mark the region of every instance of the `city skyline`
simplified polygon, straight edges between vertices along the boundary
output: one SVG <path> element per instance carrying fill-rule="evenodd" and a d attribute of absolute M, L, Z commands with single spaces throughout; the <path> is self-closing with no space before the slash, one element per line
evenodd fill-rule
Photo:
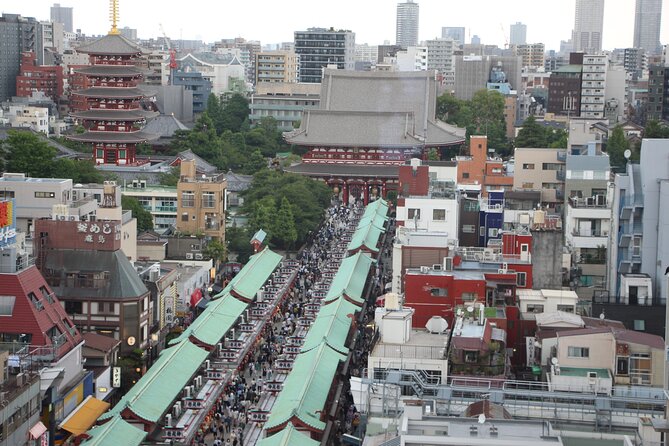
<path fill-rule="evenodd" d="M 133 3 L 121 0 L 120 5 L 120 27 L 136 28 L 141 39 L 161 36 L 160 23 L 171 39 L 198 39 L 209 43 L 225 38 L 242 37 L 268 44 L 292 41 L 294 31 L 315 27 L 331 27 L 350 30 L 356 33 L 356 43 L 382 44 L 386 40 L 394 43 L 397 1 L 375 0 L 361 4 L 346 0 L 339 3 L 337 8 L 321 18 L 309 12 L 311 4 L 301 0 L 295 0 L 288 5 L 268 2 L 249 4 L 233 3 L 225 8 L 211 8 L 211 13 L 203 14 L 200 8 L 184 9 L 174 0 L 137 2 Z M 544 43 L 547 50 L 558 49 L 560 41 L 569 39 L 574 25 L 575 0 L 560 2 L 521 0 L 514 2 L 512 7 L 501 9 L 499 3 L 488 0 L 473 1 L 446 7 L 436 0 L 422 0 L 417 2 L 420 6 L 420 41 L 441 36 L 441 28 L 447 26 L 465 26 L 467 43 L 474 34 L 480 36 L 483 43 L 502 46 L 509 37 L 510 25 L 518 21 L 527 25 L 527 43 Z M 603 49 L 631 47 L 633 43 L 635 2 L 610 2 L 606 3 L 604 15 Z M 74 8 L 74 29 L 80 29 L 87 35 L 105 34 L 109 30 L 108 1 L 97 1 L 71 0 L 60 5 Z M 15 13 L 48 21 L 53 1 L 33 0 L 24 4 L 3 6 L 0 12 Z M 661 26 L 660 38 L 663 43 L 669 42 L 669 27 Z M 494 8 L 496 14 L 480 14 L 487 8 Z M 663 0 L 664 11 L 668 10 L 669 0 Z M 306 13 L 295 13 L 302 10 Z"/>

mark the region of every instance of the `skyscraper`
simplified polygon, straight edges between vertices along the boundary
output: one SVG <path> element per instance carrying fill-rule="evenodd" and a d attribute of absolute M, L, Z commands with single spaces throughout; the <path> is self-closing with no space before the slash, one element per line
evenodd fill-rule
<path fill-rule="evenodd" d="M 346 70 L 354 70 L 355 64 L 355 33 L 347 30 L 340 30 L 320 28 L 309 28 L 305 31 L 298 31 L 294 32 L 295 52 L 300 57 L 299 74 L 299 82 L 321 83 L 323 69 L 330 65 L 336 65 L 337 69 Z"/>
<path fill-rule="evenodd" d="M 465 27 L 442 27 L 442 38 L 452 38 L 457 44 L 461 46 L 465 43 Z"/>
<path fill-rule="evenodd" d="M 68 32 L 73 32 L 73 7 L 62 7 L 59 3 L 55 3 L 50 9 L 50 17 L 52 22 L 56 22 L 64 24 L 64 30 Z"/>
<path fill-rule="evenodd" d="M 524 45 L 527 43 L 526 39 L 527 29 L 527 25 L 520 22 L 516 22 L 515 24 L 510 25 L 510 34 L 509 45 Z"/>
<path fill-rule="evenodd" d="M 396 44 L 404 48 L 411 46 L 417 46 L 418 42 L 419 12 L 419 5 L 412 0 L 408 0 L 406 3 L 397 3 L 396 32 Z"/>
<path fill-rule="evenodd" d="M 595 54 L 601 52 L 602 46 L 603 23 L 604 11 L 604 0 L 576 0 L 575 15 L 575 24 L 572 38 L 574 51 L 582 51 L 589 54 Z"/>
<path fill-rule="evenodd" d="M 652 53 L 656 53 L 660 47 L 660 30 L 662 6 L 662 0 L 636 0 L 634 39 L 634 48 L 642 48 L 647 52 Z"/>

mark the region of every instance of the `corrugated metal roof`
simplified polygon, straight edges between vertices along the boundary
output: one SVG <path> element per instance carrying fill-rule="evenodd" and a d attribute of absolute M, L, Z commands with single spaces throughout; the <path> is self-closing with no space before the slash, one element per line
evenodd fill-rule
<path fill-rule="evenodd" d="M 288 423 L 285 429 L 269 437 L 263 439 L 256 444 L 259 446 L 316 446 L 320 445 L 320 442 L 312 439 L 304 433 L 302 433 L 295 428 L 292 423 Z"/>
<path fill-rule="evenodd" d="M 286 379 L 283 385 L 283 389 L 277 398 L 264 428 L 269 430 L 280 427 L 295 417 L 308 426 L 321 431 L 325 430 L 326 424 L 321 419 L 333 380 L 340 362 L 345 360 L 346 356 L 339 353 L 325 344 L 321 343 L 319 347 L 298 355 L 295 361 L 291 372 Z"/>
<path fill-rule="evenodd" d="M 348 350 L 345 345 L 352 322 L 359 307 L 344 299 L 339 299 L 331 303 L 322 307 L 306 336 L 301 351 L 306 352 L 325 342 L 332 348 L 343 354 L 347 354 Z"/>
<path fill-rule="evenodd" d="M 282 259 L 281 255 L 275 253 L 267 248 L 262 251 L 253 255 L 239 273 L 235 276 L 221 293 L 213 298 L 216 299 L 225 295 L 233 292 L 242 297 L 248 299 L 253 300 L 260 289 L 280 263 Z"/>
<path fill-rule="evenodd" d="M 86 433 L 91 437 L 85 441 L 86 446 L 115 446 L 119 445 L 130 446 L 139 446 L 142 442 L 146 435 L 146 432 L 128 423 L 119 417 L 115 417 L 106 423 L 93 428 Z"/>
<path fill-rule="evenodd" d="M 206 350 L 198 347 L 188 341 L 184 341 L 173 347 L 163 350 L 158 359 L 140 380 L 130 389 L 116 406 L 109 412 L 107 416 L 120 414 L 126 408 L 139 417 L 150 422 L 157 422 L 170 407 L 173 402 L 192 377 L 209 354 Z"/>
<path fill-rule="evenodd" d="M 344 259 L 333 279 L 331 285 L 325 298 L 325 302 L 330 302 L 343 296 L 346 296 L 356 302 L 362 304 L 364 287 L 372 264 L 375 261 L 366 253 L 359 252 L 354 255 Z"/>

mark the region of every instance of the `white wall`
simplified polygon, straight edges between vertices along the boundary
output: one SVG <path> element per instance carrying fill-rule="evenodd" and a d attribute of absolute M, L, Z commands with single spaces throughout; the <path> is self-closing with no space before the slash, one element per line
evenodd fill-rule
<path fill-rule="evenodd" d="M 447 233 L 446 237 L 451 238 L 457 238 L 458 220 L 458 204 L 456 199 L 431 199 L 427 198 L 406 198 L 405 205 L 397 208 L 397 222 L 403 221 L 406 227 L 414 229 L 414 220 L 408 220 L 408 209 L 420 209 L 420 217 L 416 222 L 416 229 Z M 446 211 L 445 216 L 445 220 L 433 220 L 433 212 L 436 209 L 443 209 Z"/>

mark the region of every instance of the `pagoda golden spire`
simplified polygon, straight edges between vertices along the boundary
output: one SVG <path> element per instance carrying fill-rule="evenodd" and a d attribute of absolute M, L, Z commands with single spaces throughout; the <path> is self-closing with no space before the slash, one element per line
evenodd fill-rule
<path fill-rule="evenodd" d="M 111 35 L 119 35 L 120 31 L 118 30 L 117 25 L 119 17 L 119 3 L 118 5 L 119 0 L 110 0 L 110 18 L 112 26 L 108 34 Z"/>

